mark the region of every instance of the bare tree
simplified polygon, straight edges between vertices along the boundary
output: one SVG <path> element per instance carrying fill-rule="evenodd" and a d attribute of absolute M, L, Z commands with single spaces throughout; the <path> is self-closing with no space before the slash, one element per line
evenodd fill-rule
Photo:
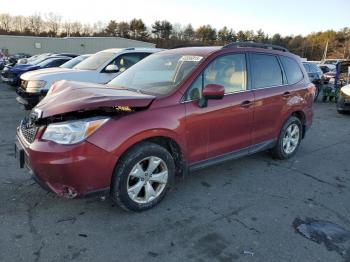
<path fill-rule="evenodd" d="M 26 27 L 26 23 L 27 21 L 26 17 L 22 16 L 14 16 L 12 20 L 12 30 L 19 32 L 24 32 Z"/>
<path fill-rule="evenodd" d="M 67 21 L 62 24 L 62 29 L 65 36 L 69 37 L 71 34 L 72 28 L 72 24 L 71 22 L 67 22 Z"/>
<path fill-rule="evenodd" d="M 82 24 L 79 22 L 73 22 L 71 26 L 71 30 L 72 34 L 76 36 L 80 36 L 82 31 Z"/>
<path fill-rule="evenodd" d="M 81 34 L 84 36 L 91 36 L 93 34 L 93 30 L 90 24 L 84 24 L 82 27 Z"/>
<path fill-rule="evenodd" d="M 41 33 L 44 27 L 44 23 L 40 15 L 41 14 L 36 14 L 29 16 L 27 19 L 27 26 L 30 31 L 35 34 L 38 35 Z"/>
<path fill-rule="evenodd" d="M 60 29 L 60 28 L 62 17 L 58 14 L 51 12 L 47 14 L 46 14 L 45 18 L 46 18 L 47 25 L 49 33 L 50 33 L 54 36 L 57 36 Z"/>
<path fill-rule="evenodd" d="M 9 32 L 10 32 L 11 26 L 12 18 L 9 14 L 5 13 L 6 14 L 0 14 L 0 26 L 4 31 Z"/>
<path fill-rule="evenodd" d="M 105 27 L 104 23 L 101 21 L 97 21 L 97 22 L 93 24 L 92 29 L 92 30 L 94 34 L 98 34 L 102 32 Z"/>

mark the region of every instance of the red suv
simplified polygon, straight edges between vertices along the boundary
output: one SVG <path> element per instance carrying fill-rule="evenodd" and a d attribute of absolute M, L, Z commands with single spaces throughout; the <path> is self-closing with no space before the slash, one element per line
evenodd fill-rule
<path fill-rule="evenodd" d="M 141 211 L 152 207 L 162 200 L 176 176 L 185 174 L 190 171 L 269 149 L 275 158 L 286 159 L 295 154 L 306 131 L 312 123 L 315 88 L 311 83 L 299 58 L 281 47 L 254 43 L 234 43 L 223 47 L 193 47 L 168 50 L 151 55 L 118 76 L 106 85 L 61 81 L 54 84 L 49 93 L 21 123 L 17 131 L 16 154 L 19 158 L 21 167 L 27 166 L 38 183 L 47 189 L 65 197 L 79 197 L 107 191 L 113 200 L 127 210 Z"/>

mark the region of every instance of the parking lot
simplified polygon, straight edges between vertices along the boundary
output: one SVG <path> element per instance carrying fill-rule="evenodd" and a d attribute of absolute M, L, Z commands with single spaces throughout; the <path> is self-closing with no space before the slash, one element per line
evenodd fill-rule
<path fill-rule="evenodd" d="M 350 115 L 337 114 L 334 103 L 316 103 L 314 123 L 296 156 L 288 161 L 273 161 L 268 153 L 262 153 L 202 170 L 191 174 L 183 179 L 178 179 L 174 188 L 162 203 L 149 211 L 141 213 L 128 213 L 115 206 L 110 200 L 97 198 L 66 200 L 44 191 L 31 179 L 26 171 L 19 168 L 14 156 L 14 144 L 16 126 L 26 113 L 20 109 L 16 101 L 14 88 L 0 83 L 0 171 L 0 261 L 191 261 L 350 261 L 350 241 L 328 245 L 311 241 L 298 234 L 293 227 L 293 221 L 298 218 L 304 220 L 308 218 L 329 221 L 350 230 Z"/>

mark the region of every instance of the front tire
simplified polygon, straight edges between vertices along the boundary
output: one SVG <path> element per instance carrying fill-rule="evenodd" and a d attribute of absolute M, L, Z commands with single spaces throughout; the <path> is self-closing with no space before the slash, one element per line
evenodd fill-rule
<path fill-rule="evenodd" d="M 282 128 L 276 145 L 271 151 L 273 157 L 277 159 L 284 160 L 289 158 L 293 156 L 297 151 L 299 147 L 302 137 L 302 126 L 301 122 L 297 117 L 291 116 L 285 123 Z"/>
<path fill-rule="evenodd" d="M 147 142 L 142 142 L 125 153 L 121 158 L 117 165 L 112 180 L 111 189 L 111 197 L 119 206 L 128 211 L 143 211 L 151 208 L 158 204 L 165 196 L 174 178 L 175 172 L 175 166 L 174 161 L 170 153 L 163 147 L 153 143 Z"/>

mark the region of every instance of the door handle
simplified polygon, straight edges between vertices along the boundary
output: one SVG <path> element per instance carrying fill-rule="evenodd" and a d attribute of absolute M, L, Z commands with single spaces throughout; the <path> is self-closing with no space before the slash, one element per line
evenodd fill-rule
<path fill-rule="evenodd" d="M 287 98 L 288 98 L 292 95 L 291 94 L 288 90 L 287 92 L 283 93 L 282 97 Z"/>
<path fill-rule="evenodd" d="M 248 100 L 244 101 L 239 105 L 243 108 L 249 108 L 252 104 L 253 106 L 253 102 Z"/>

